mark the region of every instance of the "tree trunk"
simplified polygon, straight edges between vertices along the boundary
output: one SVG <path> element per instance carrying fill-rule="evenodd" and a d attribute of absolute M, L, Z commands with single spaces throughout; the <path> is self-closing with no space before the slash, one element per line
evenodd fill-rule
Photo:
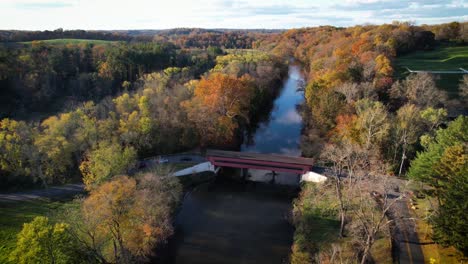
<path fill-rule="evenodd" d="M 402 155 L 399 171 L 398 175 L 399 177 L 401 176 L 404 163 L 404 162 L 406 158 L 406 144 L 403 145 Z"/>
<path fill-rule="evenodd" d="M 366 243 L 363 254 L 361 260 L 360 264 L 365 264 L 367 260 L 370 250 L 371 247 L 373 242 L 371 241 L 373 240 L 372 235 L 369 234 L 367 237 Z"/>
<path fill-rule="evenodd" d="M 337 194 L 339 200 L 340 206 L 340 230 L 339 235 L 340 237 L 344 237 L 345 218 L 345 209 L 342 195 L 341 188 L 341 183 L 339 177 L 337 177 L 335 185 Z"/>

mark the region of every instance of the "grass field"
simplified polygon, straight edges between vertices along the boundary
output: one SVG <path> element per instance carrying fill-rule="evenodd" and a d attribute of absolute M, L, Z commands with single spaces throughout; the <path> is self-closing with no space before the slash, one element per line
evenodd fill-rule
<path fill-rule="evenodd" d="M 397 58 L 395 62 L 396 76 L 398 78 L 405 78 L 409 73 L 406 68 L 407 67 L 413 70 L 459 70 L 460 67 L 468 70 L 468 46 L 457 46 L 455 47 L 439 47 L 431 51 L 418 51 Z M 458 86 L 463 74 L 439 74 L 439 78 L 437 80 L 438 87 L 448 92 L 451 97 L 455 97 L 458 92 Z"/>
<path fill-rule="evenodd" d="M 32 221 L 33 218 L 37 216 L 50 216 L 52 213 L 57 211 L 68 203 L 71 198 L 69 198 L 63 201 L 38 201 L 40 200 L 23 202 L 0 202 L 0 263 L 9 263 L 8 258 L 9 254 L 15 246 L 16 240 L 16 236 L 23 227 L 23 223 Z"/>
<path fill-rule="evenodd" d="M 118 41 L 97 40 L 84 39 L 52 39 L 48 40 L 37 40 L 40 42 L 51 45 L 64 45 L 71 44 L 75 45 L 83 43 L 88 43 L 98 45 L 107 45 L 115 43 L 118 43 Z M 27 41 L 29 42 L 20 42 L 18 43 L 29 45 L 33 42 L 31 41 Z"/>

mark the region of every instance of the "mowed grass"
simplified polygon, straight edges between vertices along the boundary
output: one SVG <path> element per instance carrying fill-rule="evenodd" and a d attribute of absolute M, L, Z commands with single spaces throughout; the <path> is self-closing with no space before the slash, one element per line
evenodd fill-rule
<path fill-rule="evenodd" d="M 406 68 L 413 70 L 459 70 L 460 67 L 468 71 L 468 46 L 456 46 L 452 47 L 446 46 L 442 46 L 430 51 L 418 51 L 397 58 L 395 62 L 396 77 L 400 79 L 405 78 L 409 73 Z M 458 87 L 463 74 L 439 74 L 436 82 L 439 88 L 448 92 L 451 97 L 456 97 L 458 93 Z"/>
<path fill-rule="evenodd" d="M 68 200 L 60 201 L 55 201 L 41 200 L 17 202 L 0 202 L 0 263 L 11 263 L 8 259 L 10 252 L 14 249 L 17 238 L 17 234 L 21 231 L 23 224 L 32 221 L 35 216 L 50 216 L 68 203 L 69 203 L 71 198 L 66 199 Z"/>
<path fill-rule="evenodd" d="M 108 45 L 120 42 L 118 41 L 99 40 L 85 39 L 51 39 L 49 40 L 37 40 L 37 42 L 40 42 L 51 45 L 66 45 L 70 44 L 75 45 L 85 43 L 93 44 L 98 45 Z M 30 41 L 26 42 L 19 42 L 19 43 L 28 45 L 32 44 L 33 41 Z"/>

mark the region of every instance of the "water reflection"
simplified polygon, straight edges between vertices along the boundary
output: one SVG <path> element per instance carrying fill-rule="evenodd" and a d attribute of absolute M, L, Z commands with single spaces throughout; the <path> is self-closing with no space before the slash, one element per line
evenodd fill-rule
<path fill-rule="evenodd" d="M 297 185 L 298 181 L 297 175 L 283 173 L 275 175 L 268 171 L 250 170 L 248 184 L 221 180 L 199 186 L 185 196 L 181 210 L 176 219 L 176 233 L 169 247 L 170 257 L 161 262 L 168 263 L 282 263 L 287 261 L 292 243 L 293 229 L 287 220 L 291 210 L 292 192 L 284 190 L 296 190 L 290 185 Z M 300 115 L 296 111 L 297 105 L 301 103 L 303 96 L 299 90 L 302 79 L 298 67 L 291 65 L 288 77 L 285 81 L 281 93 L 274 103 L 274 107 L 268 120 L 261 124 L 255 134 L 251 143 L 242 145 L 241 151 L 249 152 L 272 153 L 296 156 L 300 156 L 299 143 L 302 124 Z M 269 184 L 274 176 L 276 184 Z"/>
<path fill-rule="evenodd" d="M 303 92 L 298 90 L 303 79 L 297 66 L 290 66 L 288 79 L 285 82 L 279 97 L 275 100 L 273 110 L 268 121 L 261 124 L 257 130 L 252 141 L 241 146 L 241 151 L 246 152 L 271 153 L 300 156 L 299 142 L 302 125 L 302 120 L 297 110 L 297 106 L 303 101 Z M 285 152 L 286 149 L 290 151 Z"/>

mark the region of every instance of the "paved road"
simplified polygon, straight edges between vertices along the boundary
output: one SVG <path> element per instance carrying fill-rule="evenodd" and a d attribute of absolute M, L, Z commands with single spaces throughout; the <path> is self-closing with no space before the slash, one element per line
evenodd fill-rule
<path fill-rule="evenodd" d="M 394 238 L 398 246 L 399 259 L 399 263 L 404 264 L 408 263 L 411 264 L 415 264 L 424 263 L 424 256 L 420 244 L 416 230 L 415 222 L 412 218 L 408 206 L 408 202 L 405 198 L 404 200 L 398 201 L 395 206 L 396 211 L 395 213 L 396 217 L 395 222 Z"/>
<path fill-rule="evenodd" d="M 424 256 L 416 230 L 416 225 L 408 206 L 408 195 L 406 197 L 396 202 L 396 203 L 390 213 L 395 222 L 394 230 L 392 235 L 397 247 L 397 251 L 399 262 L 397 263 L 406 264 L 417 264 L 424 263 Z M 392 182 L 395 186 L 399 186 L 401 190 L 406 183 L 406 180 L 400 180 L 395 178 Z M 392 194 L 396 197 L 401 194 L 396 192 Z"/>
<path fill-rule="evenodd" d="M 84 184 L 67 184 L 67 185 L 51 187 L 47 189 L 41 189 L 21 192 L 11 193 L 0 193 L 0 201 L 5 202 L 12 202 L 33 200 L 38 199 L 53 198 L 67 196 L 77 194 L 84 192 Z"/>

